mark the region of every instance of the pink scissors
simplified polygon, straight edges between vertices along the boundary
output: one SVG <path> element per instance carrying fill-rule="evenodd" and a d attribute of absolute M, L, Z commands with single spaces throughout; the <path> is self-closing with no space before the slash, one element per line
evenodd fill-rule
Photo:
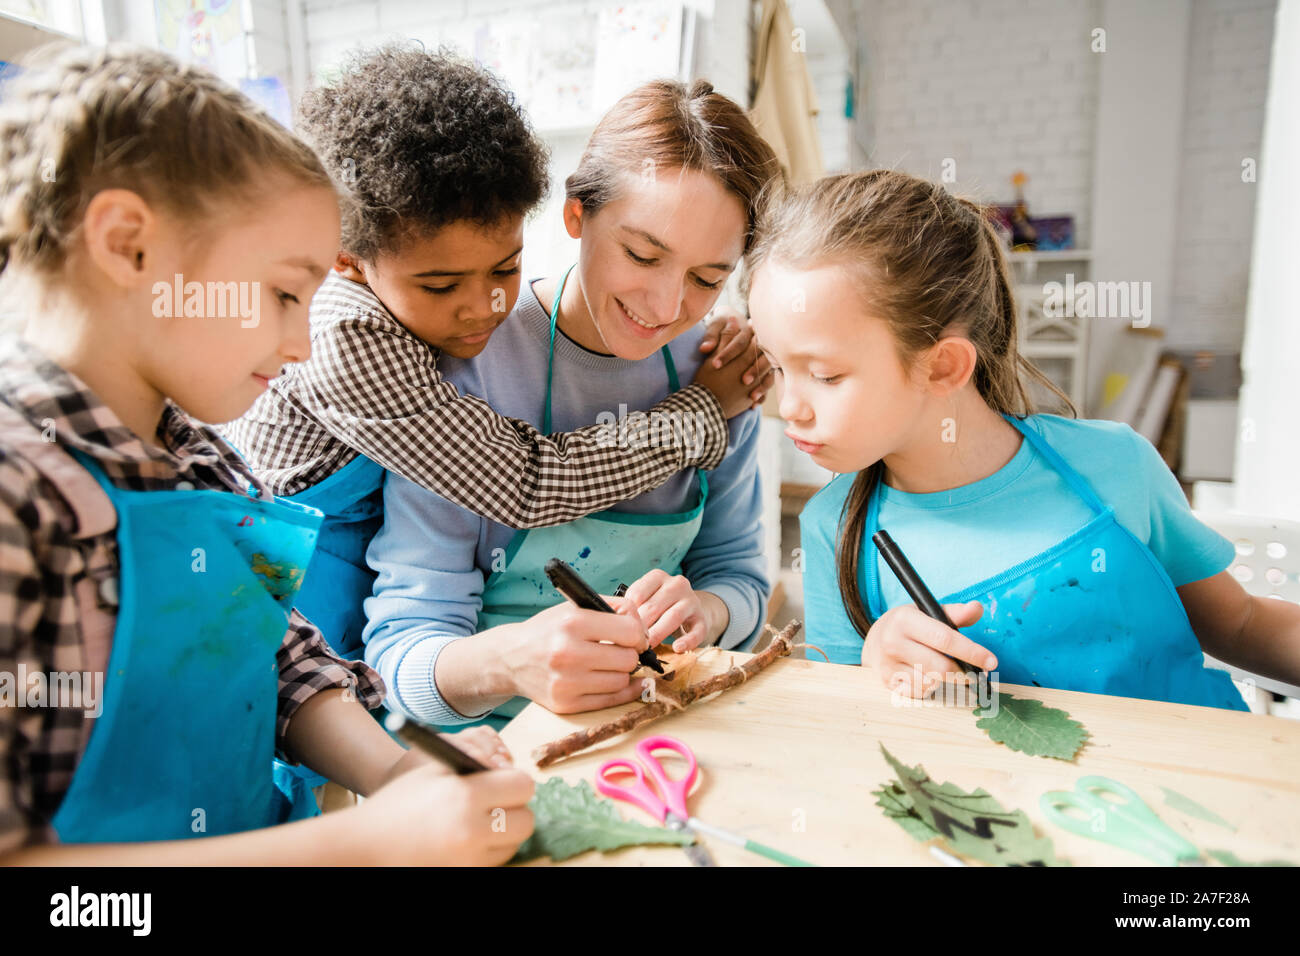
<path fill-rule="evenodd" d="M 694 754 L 688 746 L 677 739 L 664 736 L 653 736 L 640 741 L 635 748 L 639 762 L 622 759 L 607 760 L 597 771 L 596 789 L 605 796 L 634 804 L 649 813 L 669 829 L 694 832 L 686 802 L 687 797 L 698 776 L 698 765 Z M 653 751 L 662 749 L 675 751 L 687 761 L 688 768 L 685 776 L 678 780 L 671 779 Z M 682 847 L 695 866 L 716 866 L 715 862 L 705 847 L 698 842 Z M 636 780 L 628 787 L 612 784 L 606 777 L 612 770 L 616 775 L 631 774 Z M 656 788 L 649 786 L 646 777 L 647 771 Z"/>

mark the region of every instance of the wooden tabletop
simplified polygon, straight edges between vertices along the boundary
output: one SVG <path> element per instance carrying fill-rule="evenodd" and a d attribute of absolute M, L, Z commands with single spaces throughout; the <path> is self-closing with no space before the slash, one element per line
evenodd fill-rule
<path fill-rule="evenodd" d="M 1022 754 L 990 741 L 966 706 L 901 706 L 870 669 L 786 658 L 737 688 L 538 771 L 529 756 L 533 748 L 638 705 L 562 717 L 532 703 L 502 733 L 518 762 L 541 781 L 557 774 L 569 782 L 593 781 L 599 764 L 615 756 L 632 758 L 635 741 L 658 733 L 677 737 L 693 748 L 702 772 L 688 806 L 697 818 L 821 865 L 940 865 L 927 849 L 884 816 L 871 793 L 893 775 L 878 747 L 882 743 L 905 765 L 921 764 L 935 781 L 950 781 L 968 791 L 983 787 L 1009 809 L 1024 809 L 1040 834 L 1052 838 L 1058 855 L 1076 866 L 1149 865 L 1144 857 L 1046 824 L 1038 802 L 1044 791 L 1072 788 L 1080 776 L 1107 776 L 1134 789 L 1160 818 L 1202 850 L 1228 850 L 1247 862 L 1281 858 L 1300 864 L 1300 722 L 1249 713 L 1013 685 L 1002 688 L 1065 710 L 1088 729 L 1091 737 L 1072 763 Z M 634 847 L 608 853 L 591 852 L 565 862 L 574 865 L 690 865 L 679 847 Z M 1190 798 L 1237 827 L 1235 832 L 1167 806 L 1162 786 Z M 777 865 L 711 838 L 706 844 L 719 865 Z M 741 653 L 716 653 L 695 667 L 693 682 L 748 657 Z M 652 818 L 631 804 L 617 804 L 623 817 L 651 824 Z"/>

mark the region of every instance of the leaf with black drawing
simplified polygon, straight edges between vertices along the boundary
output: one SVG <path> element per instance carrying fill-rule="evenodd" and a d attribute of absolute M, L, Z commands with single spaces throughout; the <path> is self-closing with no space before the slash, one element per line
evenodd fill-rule
<path fill-rule="evenodd" d="M 1064 711 L 1046 706 L 1038 700 L 1017 697 L 1001 691 L 995 699 L 996 708 L 977 707 L 974 713 L 979 719 L 975 725 L 985 731 L 991 739 L 1023 753 L 1072 761 L 1088 736 L 1087 730 Z"/>
<path fill-rule="evenodd" d="M 547 855 L 557 862 L 593 849 L 606 851 L 632 845 L 665 844 L 685 845 L 694 842 L 694 834 L 656 826 L 647 826 L 622 819 L 612 801 L 598 797 L 585 780 L 572 787 L 557 775 L 538 786 L 529 804 L 534 816 L 534 832 L 520 847 L 511 862 L 521 862 Z"/>
<path fill-rule="evenodd" d="M 903 824 L 900 812 L 906 805 L 893 789 L 901 791 L 911 802 L 910 810 L 937 835 L 943 837 L 953 852 L 995 865 L 1063 866 L 1068 864 L 1056 857 L 1051 839 L 1037 835 L 1027 815 L 1021 810 L 1008 811 L 991 795 L 982 789 L 969 793 L 950 783 L 939 783 L 931 779 L 922 766 L 908 767 L 899 762 L 882 744 L 882 752 L 898 778 L 882 786 L 888 797 L 887 802 L 879 802 L 888 815 L 916 837 L 915 827 Z"/>
<path fill-rule="evenodd" d="M 877 797 L 877 805 L 908 834 L 918 841 L 923 842 L 939 837 L 938 832 L 925 822 L 915 810 L 911 798 L 895 781 L 890 781 L 872 793 Z"/>

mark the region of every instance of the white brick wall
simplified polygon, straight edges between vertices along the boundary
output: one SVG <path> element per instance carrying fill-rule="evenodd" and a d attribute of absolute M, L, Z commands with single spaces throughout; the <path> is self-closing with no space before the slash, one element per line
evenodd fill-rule
<path fill-rule="evenodd" d="M 1174 313 L 1167 336 L 1172 345 L 1236 349 L 1242 344 L 1257 185 L 1242 182 L 1242 159 L 1259 160 L 1276 0 L 1197 0 L 1193 5 L 1185 114 L 1172 306 Z"/>
<path fill-rule="evenodd" d="M 866 74 L 859 111 L 870 166 L 886 166 L 938 180 L 946 157 L 956 161 L 955 191 L 987 201 L 1007 201 L 1014 195 L 1009 176 L 1018 168 L 1029 175 L 1026 197 L 1034 215 L 1074 214 L 1078 245 L 1087 246 L 1096 91 L 1096 55 L 1090 51 L 1090 32 L 1097 23 L 1097 4 L 1092 0 L 862 0 L 857 7 L 859 35 Z"/>
<path fill-rule="evenodd" d="M 857 13 L 866 77 L 864 102 L 859 104 L 862 138 L 869 151 L 868 164 L 894 167 L 938 179 L 945 156 L 957 160 L 957 190 L 987 200 L 1005 200 L 1014 195 L 1008 178 L 1017 167 L 1028 173 L 1027 199 L 1034 215 L 1069 213 L 1075 216 L 1077 246 L 1090 246 L 1098 55 L 1090 52 L 1091 29 L 1102 24 L 1096 0 L 859 0 Z M 1241 182 L 1241 159 L 1258 158 L 1276 0 L 1193 0 L 1180 168 L 1150 174 L 1176 176 L 1180 190 L 1171 312 L 1164 321 L 1171 346 L 1239 348 L 1244 320 L 1256 187 Z"/>

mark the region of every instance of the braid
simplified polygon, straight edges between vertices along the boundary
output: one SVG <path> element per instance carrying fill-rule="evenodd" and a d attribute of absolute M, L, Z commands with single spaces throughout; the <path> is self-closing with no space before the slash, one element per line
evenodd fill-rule
<path fill-rule="evenodd" d="M 264 184 L 259 177 L 272 170 L 309 185 L 331 186 L 329 177 L 311 150 L 242 94 L 203 69 L 180 64 L 162 52 L 119 45 L 89 47 L 59 43 L 44 47 L 26 58 L 20 71 L 5 80 L 0 109 L 0 267 L 15 259 L 43 274 L 62 267 L 86 205 L 96 192 L 109 188 L 128 188 L 197 222 L 206 218 L 193 213 L 215 205 L 214 198 L 251 198 Z"/>

